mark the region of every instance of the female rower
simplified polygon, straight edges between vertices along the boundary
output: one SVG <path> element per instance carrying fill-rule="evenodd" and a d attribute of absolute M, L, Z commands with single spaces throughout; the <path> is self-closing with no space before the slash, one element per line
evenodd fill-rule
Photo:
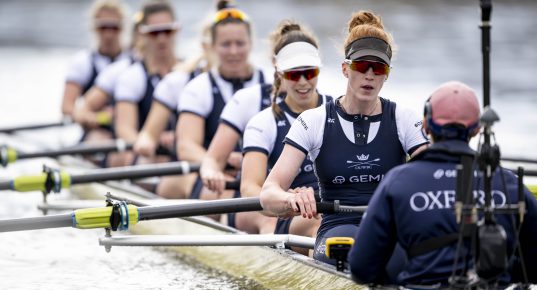
<path fill-rule="evenodd" d="M 321 64 L 318 51 L 318 44 L 314 37 L 299 24 L 291 21 L 283 21 L 279 28 L 280 36 L 274 48 L 274 53 L 276 60 L 276 68 L 274 86 L 274 100 L 271 108 L 267 108 L 252 118 L 248 124 L 244 136 L 244 155 L 242 167 L 241 188 L 241 195 L 249 197 L 258 197 L 269 170 L 273 167 L 281 153 L 284 145 L 283 140 L 295 119 L 303 111 L 317 107 L 332 101 L 331 97 L 320 95 L 316 90 Z M 284 219 L 271 218 L 270 222 L 265 217 L 254 219 L 258 222 L 256 226 L 260 229 L 266 229 L 277 234 L 294 234 L 306 236 L 315 236 L 320 223 L 319 219 L 307 219 L 299 217 Z M 292 181 L 290 188 L 310 187 L 318 191 L 318 182 L 313 170 L 313 163 L 306 158 L 300 166 L 298 175 Z M 282 89 L 287 93 L 283 100 L 276 102 L 276 97 Z M 243 219 L 242 214 L 237 214 L 237 221 L 238 225 Z M 262 216 L 258 212 L 257 217 Z M 247 214 L 253 216 L 252 212 Z"/>
<path fill-rule="evenodd" d="M 154 89 L 162 78 L 171 71 L 176 62 L 174 51 L 175 35 L 180 26 L 175 21 L 173 9 L 167 1 L 150 1 L 143 7 L 143 16 L 139 30 L 142 34 L 144 45 L 142 59 L 134 63 L 122 73 L 118 80 L 114 93 L 116 103 L 115 110 L 115 131 L 118 137 L 128 142 L 135 142 L 139 131 L 147 118 L 153 98 Z M 160 138 L 160 144 L 169 148 L 173 148 L 173 132 L 164 132 Z M 129 164 L 133 162 L 134 155 L 131 155 L 125 163 Z"/>
<path fill-rule="evenodd" d="M 123 6 L 119 0 L 96 0 L 91 9 L 91 16 L 93 25 L 97 38 L 97 48 L 93 51 L 82 51 L 76 54 L 67 72 L 66 81 L 62 105 L 62 112 L 64 116 L 71 118 L 75 107 L 75 102 L 79 96 L 85 94 L 88 89 L 92 87 L 97 76 L 106 66 L 115 61 L 129 58 L 129 52 L 122 50 L 120 40 L 124 10 Z"/>
<path fill-rule="evenodd" d="M 370 12 L 360 11 L 352 15 L 348 28 L 349 34 L 345 41 L 345 59 L 342 65 L 342 72 L 348 80 L 345 95 L 323 106 L 303 112 L 293 124 L 286 137 L 284 149 L 263 186 L 261 200 L 263 208 L 279 216 L 291 216 L 300 215 L 311 218 L 317 214 L 314 193 L 311 187 L 290 192 L 289 188 L 307 155 L 314 163 L 315 171 L 319 181 L 321 200 L 327 202 L 338 200 L 344 205 L 366 205 L 379 182 L 387 171 L 397 165 L 404 163 L 407 155 L 412 156 L 424 148 L 428 142 L 421 131 L 421 120 L 419 116 L 408 110 L 403 109 L 387 99 L 379 97 L 379 93 L 388 76 L 392 54 L 393 43 L 390 34 L 385 31 L 380 17 Z M 336 236 L 353 237 L 361 220 L 361 214 L 324 214 L 316 239 L 314 258 L 329 263 L 335 263 L 325 256 L 325 242 L 327 238 Z"/>
<path fill-rule="evenodd" d="M 93 86 L 88 90 L 84 96 L 84 102 L 75 108 L 73 115 L 74 121 L 81 125 L 84 129 L 84 135 L 82 139 L 85 142 L 90 142 L 108 140 L 115 138 L 112 128 L 113 112 L 114 90 L 120 74 L 141 57 L 142 43 L 140 34 L 138 30 L 140 26 L 142 18 L 142 12 L 140 11 L 133 16 L 133 28 L 131 44 L 131 54 L 129 58 L 118 61 L 111 64 L 102 70 L 97 77 Z M 109 153 L 103 166 L 122 166 L 124 162 L 120 159 L 118 154 Z"/>
<path fill-rule="evenodd" d="M 208 147 L 216 131 L 221 111 L 226 103 L 237 90 L 265 82 L 263 73 L 249 64 L 248 59 L 251 49 L 251 29 L 250 24 L 245 13 L 236 8 L 230 7 L 228 1 L 219 1 L 218 6 L 219 10 L 215 15 L 212 27 L 212 47 L 218 66 L 200 75 L 187 84 L 182 94 L 179 106 L 180 112 L 177 128 L 178 141 L 177 146 L 178 155 L 181 160 L 200 162 L 203 158 Z M 191 198 L 199 198 L 203 185 L 200 178 L 192 185 Z M 240 168 L 241 153 L 234 152 L 231 165 L 236 168 Z M 207 198 L 215 198 L 214 195 Z"/>
<path fill-rule="evenodd" d="M 211 48 L 205 40 L 210 39 L 211 25 L 205 25 L 203 32 L 202 48 L 203 50 L 202 57 L 199 57 L 187 66 L 181 65 L 172 72 L 165 76 L 155 89 L 154 97 L 149 114 L 142 128 L 134 145 L 134 152 L 142 156 L 152 158 L 155 156 L 159 141 L 159 137 L 171 124 L 173 128 L 178 117 L 177 110 L 179 99 L 184 87 L 187 83 L 198 75 L 209 70 L 212 64 Z M 188 196 L 192 185 L 197 178 L 194 173 L 193 175 L 168 176 L 162 177 L 156 191 L 160 196 L 174 198 Z M 184 185 L 190 185 L 190 187 Z"/>

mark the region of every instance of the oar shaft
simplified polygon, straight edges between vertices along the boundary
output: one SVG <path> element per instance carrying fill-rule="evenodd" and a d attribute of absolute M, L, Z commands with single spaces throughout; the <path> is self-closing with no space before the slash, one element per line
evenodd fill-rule
<path fill-rule="evenodd" d="M 164 206 L 150 206 L 138 208 L 139 214 L 139 220 L 147 220 L 194 216 L 204 215 L 221 214 L 232 212 L 236 212 L 259 211 L 263 210 L 259 198 L 241 198 L 240 202 L 236 199 L 229 199 L 209 201 L 203 202 L 203 204 L 198 203 Z"/>
<path fill-rule="evenodd" d="M 71 185 L 85 183 L 127 179 L 136 179 L 157 176 L 176 175 L 185 174 L 191 172 L 197 172 L 200 166 L 196 164 L 192 165 L 186 162 L 171 162 L 169 163 L 142 165 L 132 166 L 117 168 L 100 169 L 81 174 L 75 174 L 71 175 Z"/>
<path fill-rule="evenodd" d="M 14 183 L 10 180 L 6 181 L 0 181 L 0 190 L 11 190 L 12 188 L 12 183 Z"/>
<path fill-rule="evenodd" d="M 90 145 L 83 145 L 71 148 L 67 148 L 63 149 L 45 152 L 25 153 L 17 153 L 17 159 L 26 159 L 42 157 L 56 157 L 64 155 L 89 154 L 102 153 L 106 153 L 118 151 L 124 151 L 131 150 L 133 145 L 131 144 L 122 143 L 117 142 L 112 144 L 106 144 L 96 145 L 98 144 Z"/>
<path fill-rule="evenodd" d="M 0 220 L 0 232 L 22 231 L 29 230 L 34 230 L 50 228 L 71 227 L 73 226 L 73 221 L 72 214 L 70 213 L 68 214 L 52 215 L 48 216 L 24 218 L 7 220 Z"/>
<path fill-rule="evenodd" d="M 501 160 L 504 161 L 515 162 L 526 163 L 530 163 L 537 164 L 537 159 L 522 158 L 512 157 L 502 157 Z"/>
<path fill-rule="evenodd" d="M 7 128 L 0 128 L 0 133 L 5 133 L 9 134 L 18 131 L 28 130 L 41 129 L 45 128 L 63 126 L 71 123 L 68 121 L 60 121 L 62 122 L 57 122 L 41 124 L 33 125 L 26 125 L 17 127 Z"/>

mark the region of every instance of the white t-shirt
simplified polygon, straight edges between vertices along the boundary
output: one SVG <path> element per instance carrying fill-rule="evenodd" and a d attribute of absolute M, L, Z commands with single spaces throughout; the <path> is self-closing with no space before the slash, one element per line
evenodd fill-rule
<path fill-rule="evenodd" d="M 122 59 L 111 64 L 102 70 L 98 75 L 95 81 L 95 86 L 104 91 L 107 95 L 112 96 L 117 83 L 117 81 L 122 72 L 126 70 L 132 63 L 132 59 Z"/>
<path fill-rule="evenodd" d="M 173 71 L 165 76 L 159 83 L 155 89 L 154 94 L 154 100 L 158 101 L 164 105 L 173 112 L 177 109 L 179 102 L 179 98 L 181 95 L 185 86 L 190 80 L 190 75 L 183 71 Z"/>
<path fill-rule="evenodd" d="M 277 127 L 281 124 L 277 124 L 272 108 L 273 107 L 268 107 L 254 116 L 248 123 L 245 130 L 243 138 L 243 151 L 246 152 L 251 150 L 260 151 L 269 156 L 273 151 L 277 136 Z M 287 112 L 283 111 L 289 124 L 294 124 L 295 117 Z M 322 94 L 322 104 L 318 107 L 324 108 L 328 98 Z"/>
<path fill-rule="evenodd" d="M 314 162 L 318 155 L 323 142 L 324 130 L 326 122 L 326 107 L 322 106 L 317 108 L 305 111 L 301 114 L 293 124 L 286 137 L 302 148 L 298 148 L 310 153 L 309 154 L 310 158 Z M 422 132 L 422 119 L 414 111 L 397 105 L 395 109 L 395 115 L 398 137 L 403 149 L 407 152 L 418 145 L 428 143 Z M 338 112 L 338 118 L 347 139 L 354 143 L 355 142 L 354 135 L 353 123 L 342 118 Z M 380 122 L 370 122 L 367 143 L 371 143 L 376 136 L 380 126 Z"/>
<path fill-rule="evenodd" d="M 186 84 L 181 96 L 181 101 L 178 107 L 178 112 L 190 112 L 205 118 L 210 114 L 213 108 L 213 104 L 214 100 L 211 83 L 208 72 L 204 72 Z M 231 83 L 223 79 L 218 72 L 217 69 L 212 69 L 211 72 L 219 89 L 225 103 L 227 103 L 231 98 L 233 94 L 233 87 Z M 259 83 L 259 70 L 256 69 L 251 80 L 245 82 L 242 88 L 247 88 L 255 85 Z"/>
<path fill-rule="evenodd" d="M 220 117 L 221 121 L 235 129 L 241 136 L 249 120 L 255 115 L 260 112 L 261 106 L 266 107 L 271 105 L 271 97 L 264 99 L 261 105 L 262 99 L 261 87 L 264 85 L 258 84 L 257 85 L 239 90 L 235 93 L 230 101 L 226 103 L 226 105 L 223 110 Z"/>
<path fill-rule="evenodd" d="M 116 102 L 125 101 L 129 102 L 138 103 L 142 100 L 145 95 L 147 87 L 147 76 L 143 66 L 141 62 L 135 62 L 130 66 L 122 72 L 117 81 L 117 84 L 114 91 L 114 98 Z M 155 76 L 150 79 L 154 87 L 158 85 L 160 79 Z"/>
<path fill-rule="evenodd" d="M 102 55 L 95 51 L 84 50 L 77 53 L 73 58 L 67 70 L 66 79 L 67 82 L 73 82 L 83 87 L 87 86 L 91 80 L 93 72 L 93 68 L 95 65 L 96 72 L 99 73 L 107 66 L 111 63 L 111 59 L 107 56 Z M 124 51 L 114 59 L 117 61 L 129 58 L 130 52 Z"/>

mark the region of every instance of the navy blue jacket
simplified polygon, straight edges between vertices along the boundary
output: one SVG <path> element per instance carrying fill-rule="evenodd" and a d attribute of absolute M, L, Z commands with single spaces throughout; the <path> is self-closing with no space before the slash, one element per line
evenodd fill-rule
<path fill-rule="evenodd" d="M 472 152 L 468 145 L 461 141 L 444 141 L 434 144 L 421 154 L 417 160 L 394 168 L 386 175 L 373 195 L 366 214 L 355 237 L 355 244 L 349 255 L 350 268 L 354 279 L 360 283 L 381 283 L 384 275 L 384 270 L 396 244 L 398 243 L 407 252 L 411 247 L 431 238 L 459 232 L 459 227 L 455 220 L 453 206 L 455 198 L 456 180 L 455 166 L 460 162 L 461 158 L 438 149 Z M 446 286 L 453 269 L 456 243 L 410 258 L 398 276 L 396 282 L 401 285 L 414 284 L 433 284 L 440 283 Z M 537 201 L 529 190 L 525 188 L 525 199 L 527 206 L 527 211 L 520 235 L 520 239 L 524 252 L 524 258 L 530 279 L 537 280 Z M 511 171 L 499 168 L 494 175 L 492 187 L 493 204 L 499 206 L 518 202 L 518 194 L 517 177 Z M 513 253 L 515 231 L 509 215 L 496 215 L 497 222 L 504 227 L 507 234 L 508 255 Z M 473 183 L 473 191 L 479 203 L 483 202 L 483 178 L 477 170 L 477 176 Z M 510 275 L 506 274 L 501 279 L 509 284 Z M 502 184 L 500 170 L 505 177 L 506 187 Z M 457 269 L 462 269 L 464 265 L 460 261 Z M 516 226 L 520 225 L 517 217 Z M 463 251 L 469 250 L 463 246 Z"/>

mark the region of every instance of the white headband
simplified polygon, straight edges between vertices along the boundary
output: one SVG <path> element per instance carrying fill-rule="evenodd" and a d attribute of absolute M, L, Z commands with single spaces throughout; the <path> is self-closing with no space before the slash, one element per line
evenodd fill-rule
<path fill-rule="evenodd" d="M 294 68 L 303 67 L 322 67 L 321 58 L 320 60 L 319 52 L 317 48 L 311 44 L 307 42 L 294 42 L 285 46 L 280 50 L 276 56 L 276 66 L 278 71 L 286 71 Z"/>

